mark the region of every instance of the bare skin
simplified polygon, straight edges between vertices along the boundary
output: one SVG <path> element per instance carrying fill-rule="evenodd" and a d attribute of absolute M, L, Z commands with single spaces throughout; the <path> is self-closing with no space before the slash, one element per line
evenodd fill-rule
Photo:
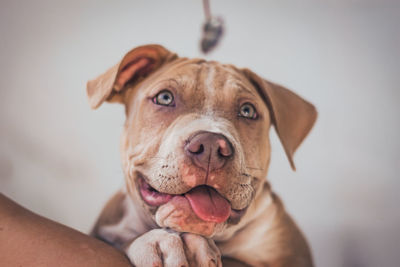
<path fill-rule="evenodd" d="M 35 214 L 12 201 L 2 194 L 0 194 L 0 266 L 29 266 L 33 267 L 40 266 L 88 266 L 109 267 L 107 266 L 126 267 L 131 266 L 128 259 L 122 253 L 110 246 L 96 239 L 70 228 Z"/>

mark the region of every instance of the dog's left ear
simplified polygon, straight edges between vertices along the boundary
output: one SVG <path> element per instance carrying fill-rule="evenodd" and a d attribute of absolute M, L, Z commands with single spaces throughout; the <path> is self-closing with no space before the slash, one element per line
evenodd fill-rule
<path fill-rule="evenodd" d="M 87 93 L 91 108 L 96 109 L 105 101 L 114 102 L 123 102 L 123 92 L 127 84 L 135 84 L 158 69 L 164 64 L 177 58 L 177 55 L 172 53 L 160 45 L 144 45 L 136 48 L 127 53 L 119 63 L 95 79 L 88 82 L 87 85 Z"/>
<path fill-rule="evenodd" d="M 272 122 L 280 139 L 293 170 L 295 170 L 295 166 L 293 160 L 293 154 L 312 128 L 317 118 L 317 112 L 314 106 L 296 94 L 281 86 L 265 80 L 260 77 L 248 69 L 244 69 L 243 72 L 245 75 L 255 87 L 270 110 Z"/>

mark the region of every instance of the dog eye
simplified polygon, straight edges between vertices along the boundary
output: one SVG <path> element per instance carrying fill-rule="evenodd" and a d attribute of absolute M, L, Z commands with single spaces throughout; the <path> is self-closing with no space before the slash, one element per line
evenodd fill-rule
<path fill-rule="evenodd" d="M 239 114 L 237 114 L 241 117 L 252 119 L 256 119 L 257 117 L 257 113 L 255 108 L 252 104 L 248 103 L 244 103 L 240 108 Z"/>
<path fill-rule="evenodd" d="M 152 100 L 154 101 L 152 102 L 159 105 L 168 106 L 173 106 L 174 102 L 174 98 L 172 93 L 170 91 L 166 90 L 163 90 L 157 94 Z"/>

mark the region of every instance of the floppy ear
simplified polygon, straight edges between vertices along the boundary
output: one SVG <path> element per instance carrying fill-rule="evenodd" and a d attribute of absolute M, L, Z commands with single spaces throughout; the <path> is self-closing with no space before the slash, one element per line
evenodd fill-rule
<path fill-rule="evenodd" d="M 317 117 L 317 112 L 314 106 L 296 94 L 281 86 L 262 79 L 258 75 L 247 69 L 244 69 L 243 72 L 255 87 L 269 108 L 271 115 L 271 119 L 289 160 L 292 169 L 295 170 L 295 166 L 293 160 L 293 154 L 309 132 L 314 124 Z"/>
<path fill-rule="evenodd" d="M 177 58 L 177 55 L 172 53 L 160 45 L 144 45 L 136 48 L 127 53 L 119 63 L 95 79 L 88 82 L 87 85 L 87 93 L 91 108 L 96 109 L 105 101 L 114 102 L 123 102 L 123 92 L 127 84 L 131 85 L 138 82 L 159 68 L 164 64 Z"/>

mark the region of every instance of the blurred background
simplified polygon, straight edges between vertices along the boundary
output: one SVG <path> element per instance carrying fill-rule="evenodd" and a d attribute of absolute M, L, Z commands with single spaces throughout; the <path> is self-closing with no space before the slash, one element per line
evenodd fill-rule
<path fill-rule="evenodd" d="M 330 267 L 345 266 L 399 266 L 400 258 L 400 178 L 399 106 L 400 94 L 400 2 L 376 0 L 300 1 L 233 1 L 211 0 L 211 11 L 225 19 L 226 31 L 220 46 L 206 58 L 249 68 L 266 78 L 284 85 L 318 106 L 319 116 L 316 126 L 295 155 L 297 172 L 292 172 L 274 130 L 270 133 L 272 141 L 272 160 L 268 178 L 309 240 L 317 266 Z M 120 60 L 123 55 L 133 47 L 149 43 L 159 43 L 182 56 L 201 57 L 199 42 L 204 15 L 201 1 L 135 1 L 42 1 L 2 0 L 0 4 L 0 192 L 35 212 L 84 232 L 89 231 L 105 202 L 123 183 L 119 154 L 119 138 L 124 120 L 123 107 L 116 104 L 105 104 L 94 112 L 88 107 L 85 89 L 86 81 L 95 77 Z"/>

